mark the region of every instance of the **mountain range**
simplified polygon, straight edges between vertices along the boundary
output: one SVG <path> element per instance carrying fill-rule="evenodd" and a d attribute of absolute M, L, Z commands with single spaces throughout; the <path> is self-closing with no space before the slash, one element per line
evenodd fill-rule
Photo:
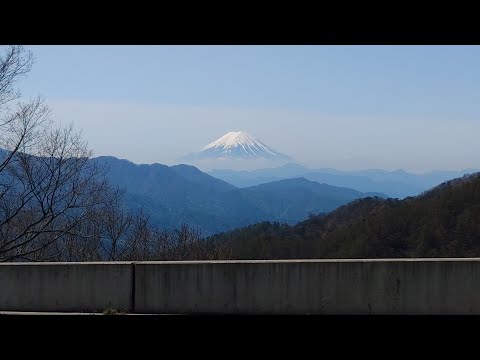
<path fill-rule="evenodd" d="M 290 224 L 294 224 L 316 214 L 325 214 L 357 199 L 372 197 L 380 198 L 414 196 L 439 183 L 444 179 L 449 179 L 474 170 L 469 168 L 460 172 L 437 171 L 420 175 L 399 171 L 390 172 L 383 170 L 343 171 L 332 169 L 311 170 L 300 165 L 291 163 L 277 168 L 259 169 L 252 171 L 215 170 L 208 174 L 193 166 L 183 164 L 172 166 L 157 164 L 139 164 L 109 156 L 103 156 L 87 160 L 106 166 L 108 178 L 113 185 L 125 190 L 125 198 L 127 207 L 132 210 L 141 210 L 149 214 L 153 223 L 165 228 L 176 228 L 184 223 L 198 227 L 207 235 L 229 230 L 239 227 L 264 221 L 271 221 Z"/>
<path fill-rule="evenodd" d="M 458 171 L 434 171 L 424 174 L 412 174 L 402 170 L 390 171 L 376 169 L 347 171 L 326 168 L 318 169 L 310 169 L 295 163 L 290 163 L 279 167 L 260 169 L 249 171 L 242 171 L 227 169 L 215 169 L 207 172 L 211 175 L 239 187 L 247 187 L 284 179 L 302 177 L 309 180 L 332 185 L 352 188 L 362 192 L 381 192 L 392 198 L 404 198 L 410 196 L 415 196 L 445 181 L 479 171 L 475 169 L 466 169 Z"/>
<path fill-rule="evenodd" d="M 213 236 L 206 240 L 221 243 L 232 252 L 232 258 L 245 259 L 337 258 L 383 258 L 406 257 L 480 257 L 480 228 L 478 220 L 480 216 L 480 172 L 448 181 L 416 197 L 411 197 L 401 200 L 393 199 L 368 198 L 356 200 L 329 213 L 311 217 L 293 226 L 279 223 L 264 222 Z"/>
<path fill-rule="evenodd" d="M 125 198 L 130 209 L 142 209 L 150 215 L 153 222 L 163 227 L 172 228 L 184 223 L 198 227 L 207 234 L 211 234 L 262 221 L 278 221 L 293 224 L 308 217 L 309 215 L 328 212 L 355 199 L 371 196 L 386 196 L 380 193 L 363 193 L 353 189 L 322 184 L 302 178 L 292 178 L 245 188 L 239 188 L 203 172 L 193 166 L 185 165 L 168 166 L 160 164 L 137 165 L 129 161 L 109 156 L 95 158 L 90 160 L 105 166 L 108 170 L 107 175 L 111 183 L 125 190 Z"/>

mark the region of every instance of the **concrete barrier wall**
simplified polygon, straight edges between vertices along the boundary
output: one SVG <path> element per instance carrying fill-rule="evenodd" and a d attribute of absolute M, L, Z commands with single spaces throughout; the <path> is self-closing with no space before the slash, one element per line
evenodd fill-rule
<path fill-rule="evenodd" d="M 136 268 L 136 312 L 194 313 L 341 314 L 480 314 L 480 261 L 475 259 L 427 260 L 345 260 L 210 262 L 137 263 Z"/>
<path fill-rule="evenodd" d="M 360 260 L 225 261 L 189 262 L 88 263 L 0 264 L 0 310 L 31 311 L 100 311 L 107 308 L 126 309 L 140 313 L 297 314 L 480 314 L 480 259 L 410 259 L 376 260 Z"/>
<path fill-rule="evenodd" d="M 109 308 L 120 309 L 130 309 L 132 305 L 132 295 L 133 267 L 131 263 L 110 262 L 112 263 L 0 263 L 0 310 L 9 311 L 46 311 L 53 312 L 57 311 L 76 312 L 102 311 Z"/>

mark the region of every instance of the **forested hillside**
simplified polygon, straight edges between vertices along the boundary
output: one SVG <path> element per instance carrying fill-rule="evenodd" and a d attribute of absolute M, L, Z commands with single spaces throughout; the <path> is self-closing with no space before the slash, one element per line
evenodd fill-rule
<path fill-rule="evenodd" d="M 400 257 L 459 257 L 480 256 L 480 174 L 478 173 L 444 183 L 421 195 L 400 200 L 371 198 L 357 200 L 328 214 L 311 217 L 307 220 L 292 226 L 265 222 L 211 237 L 211 241 L 228 243 L 233 257 L 250 259 L 303 258 L 377 258 Z"/>

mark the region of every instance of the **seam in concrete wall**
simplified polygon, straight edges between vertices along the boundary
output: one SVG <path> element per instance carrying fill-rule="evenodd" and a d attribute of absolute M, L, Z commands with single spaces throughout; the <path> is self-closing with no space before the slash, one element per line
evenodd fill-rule
<path fill-rule="evenodd" d="M 136 286 L 135 282 L 136 278 L 135 269 L 136 271 L 136 263 L 134 262 L 132 263 L 131 264 L 131 279 L 130 298 L 130 307 L 129 312 L 134 313 L 135 313 L 135 300 Z"/>

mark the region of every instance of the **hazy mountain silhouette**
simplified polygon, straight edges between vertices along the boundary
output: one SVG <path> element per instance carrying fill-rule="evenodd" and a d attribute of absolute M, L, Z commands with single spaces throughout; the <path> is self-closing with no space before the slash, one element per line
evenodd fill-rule
<path fill-rule="evenodd" d="M 166 227 L 175 227 L 183 223 L 200 227 L 207 233 L 214 233 L 266 220 L 294 223 L 306 218 L 310 214 L 316 214 L 330 211 L 355 199 L 376 195 L 385 196 L 381 194 L 367 194 L 351 189 L 316 183 L 303 178 L 284 180 L 241 189 L 202 172 L 193 166 L 185 165 L 168 166 L 160 164 L 139 165 L 113 157 L 99 157 L 91 160 L 107 165 L 108 171 L 108 179 L 114 184 L 126 190 L 127 206 L 132 209 L 144 209 L 158 225 Z"/>
<path fill-rule="evenodd" d="M 224 169 L 217 169 L 207 172 L 211 175 L 239 187 L 245 187 L 257 185 L 268 182 L 297 177 L 303 177 L 309 180 L 336 186 L 347 187 L 363 192 L 380 192 L 394 198 L 403 198 L 409 196 L 415 196 L 428 189 L 443 182 L 460 176 L 478 171 L 474 169 L 467 169 L 459 171 L 434 171 L 424 174 L 414 174 L 399 170 L 395 171 L 377 170 L 344 171 L 333 169 L 309 169 L 297 164 L 290 163 L 280 167 L 272 168 L 259 169 L 251 171 L 239 171 Z"/>

